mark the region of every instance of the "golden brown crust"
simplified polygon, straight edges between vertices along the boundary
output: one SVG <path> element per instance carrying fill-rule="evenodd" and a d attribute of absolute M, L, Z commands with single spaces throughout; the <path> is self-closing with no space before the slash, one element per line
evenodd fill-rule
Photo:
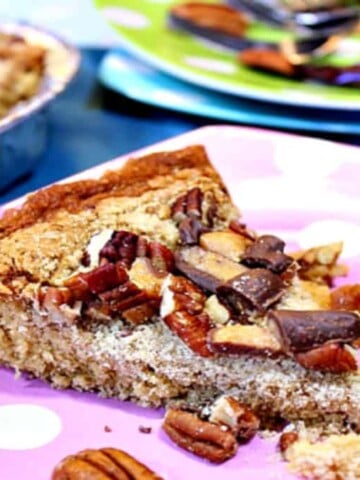
<path fill-rule="evenodd" d="M 119 170 L 106 172 L 100 179 L 86 180 L 63 184 L 57 184 L 41 190 L 31 195 L 20 209 L 6 210 L 0 222 L 0 238 L 4 237 L 17 230 L 31 225 L 42 220 L 48 220 L 57 209 L 61 208 L 73 213 L 85 208 L 90 208 L 101 199 L 109 196 L 134 197 L 158 187 L 151 185 L 151 180 L 157 177 L 171 176 L 177 174 L 182 170 L 195 168 L 199 171 L 220 184 L 226 191 L 219 176 L 210 164 L 203 146 L 193 146 L 174 152 L 165 152 L 150 154 L 138 159 L 131 159 Z"/>

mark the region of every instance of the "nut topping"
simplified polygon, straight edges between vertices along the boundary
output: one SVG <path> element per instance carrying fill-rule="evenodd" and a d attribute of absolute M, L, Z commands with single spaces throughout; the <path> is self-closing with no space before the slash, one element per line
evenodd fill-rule
<path fill-rule="evenodd" d="M 206 195 L 207 205 L 204 205 L 204 194 L 197 186 L 187 192 L 185 195 L 180 195 L 171 207 L 171 214 L 174 221 L 178 224 L 181 243 L 184 245 L 194 245 L 198 244 L 200 235 L 210 230 L 208 227 L 212 225 L 214 212 L 214 206 L 209 195 Z"/>
<path fill-rule="evenodd" d="M 163 428 L 172 441 L 180 447 L 213 463 L 221 463 L 232 457 L 236 454 L 238 446 L 235 436 L 231 431 L 221 426 L 200 419 L 194 414 L 180 410 L 170 409 L 166 414 Z"/>
<path fill-rule="evenodd" d="M 212 355 L 207 345 L 207 335 L 210 329 L 210 317 L 203 311 L 206 298 L 204 294 L 190 281 L 181 277 L 170 277 L 168 281 L 164 284 L 162 299 L 162 303 L 160 309 L 161 315 L 165 323 L 188 347 L 201 356 L 208 357 Z"/>
<path fill-rule="evenodd" d="M 347 268 L 343 265 L 338 265 L 338 259 L 342 251 L 343 246 L 342 242 L 337 242 L 308 249 L 291 253 L 291 255 L 298 263 L 300 267 L 298 275 L 301 279 L 308 280 L 325 285 L 332 286 L 334 277 L 343 276 L 347 274 Z"/>
<path fill-rule="evenodd" d="M 221 302 L 228 306 L 237 312 L 242 313 L 250 311 L 254 309 L 262 313 L 269 307 L 281 298 L 285 290 L 285 286 L 280 277 L 268 270 L 259 268 L 249 270 L 221 285 L 217 289 L 217 294 Z"/>
<path fill-rule="evenodd" d="M 112 448 L 103 448 L 98 450 L 85 450 L 65 458 L 56 466 L 52 474 L 52 480 L 130 480 L 130 478 L 134 480 L 163 480 L 156 474 L 143 464 L 127 453 L 121 450 Z"/>
<path fill-rule="evenodd" d="M 216 400 L 212 408 L 211 414 L 209 418 L 210 422 L 228 426 L 233 432 L 238 440 L 244 442 L 249 440 L 254 437 L 260 426 L 260 422 L 257 416 L 246 405 L 239 402 L 234 398 L 229 396 L 222 396 Z"/>
<path fill-rule="evenodd" d="M 283 253 L 285 243 L 280 239 L 271 235 L 263 235 L 256 240 L 252 245 L 248 246 L 242 258 L 242 263 L 251 268 L 258 267 L 266 268 L 275 273 L 282 273 L 295 261 L 290 257 Z"/>
<path fill-rule="evenodd" d="M 209 346 L 212 351 L 221 354 L 247 354 L 269 356 L 275 356 L 281 354 L 281 346 L 273 335 L 265 328 L 255 325 L 245 325 L 238 324 L 234 325 L 227 325 L 213 329 L 209 332 Z"/>
<path fill-rule="evenodd" d="M 299 437 L 298 433 L 294 432 L 285 432 L 283 433 L 282 433 L 279 439 L 279 449 L 284 459 L 285 458 L 286 460 L 286 452 L 289 447 L 299 439 Z"/>
<path fill-rule="evenodd" d="M 360 336 L 360 320 L 357 314 L 341 311 L 303 311 L 281 310 L 274 310 L 269 313 L 268 318 L 268 324 L 281 344 L 284 351 L 289 354 L 293 352 L 300 352 L 312 349 L 322 345 L 328 342 L 334 342 L 347 343 L 351 342 Z"/>
<path fill-rule="evenodd" d="M 248 230 L 246 224 L 235 220 L 232 220 L 229 225 L 229 229 L 251 241 L 255 241 L 257 237 L 256 233 L 252 231 Z"/>
<path fill-rule="evenodd" d="M 182 247 L 175 255 L 175 262 L 176 266 L 181 272 L 195 283 L 205 290 L 215 293 L 218 286 L 230 279 L 247 271 L 247 268 L 217 253 L 213 252 L 207 251 L 199 247 Z"/>
<path fill-rule="evenodd" d="M 188 217 L 181 221 L 179 225 L 180 240 L 183 245 L 194 245 L 198 244 L 201 234 L 209 230 L 202 224 L 202 223 L 199 219 L 195 218 Z"/>
<path fill-rule="evenodd" d="M 172 270 L 174 262 L 172 253 L 170 249 L 164 245 L 157 242 L 149 242 L 144 238 L 130 232 L 124 231 L 115 231 L 112 236 L 100 251 L 100 259 L 102 263 L 118 263 L 129 270 L 136 258 L 149 257 L 154 268 L 160 272 L 167 272 Z"/>
<path fill-rule="evenodd" d="M 246 237 L 239 235 L 234 232 L 228 231 L 215 231 L 202 234 L 199 242 L 201 247 L 207 250 L 218 253 L 236 262 L 238 262 L 244 253 L 247 246 L 250 242 Z"/>
<path fill-rule="evenodd" d="M 358 370 L 357 362 L 349 347 L 335 343 L 329 343 L 308 351 L 306 352 L 296 354 L 295 358 L 300 365 L 307 369 L 319 370 L 338 374 Z"/>
<path fill-rule="evenodd" d="M 339 287 L 331 292 L 331 307 L 337 310 L 356 311 L 360 311 L 360 284 L 355 284 L 353 285 L 346 285 Z"/>

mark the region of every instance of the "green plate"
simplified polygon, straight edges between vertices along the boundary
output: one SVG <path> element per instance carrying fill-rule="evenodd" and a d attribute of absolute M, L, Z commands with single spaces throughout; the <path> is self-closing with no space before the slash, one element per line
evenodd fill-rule
<path fill-rule="evenodd" d="M 338 87 L 307 83 L 281 78 L 270 74 L 253 71 L 238 64 L 235 53 L 218 47 L 187 34 L 171 30 L 167 24 L 167 14 L 170 6 L 180 2 L 172 0 L 94 0 L 95 5 L 119 35 L 120 41 L 129 51 L 158 69 L 194 84 L 225 93 L 291 105 L 350 110 L 360 110 L 360 90 L 356 88 Z M 327 59 L 330 64 L 349 63 L 360 63 L 360 35 L 354 35 L 341 41 L 339 51 Z M 288 33 L 255 22 L 249 29 L 248 36 L 255 39 L 270 41 L 279 41 L 285 37 Z M 209 0 L 208 3 L 219 3 Z"/>

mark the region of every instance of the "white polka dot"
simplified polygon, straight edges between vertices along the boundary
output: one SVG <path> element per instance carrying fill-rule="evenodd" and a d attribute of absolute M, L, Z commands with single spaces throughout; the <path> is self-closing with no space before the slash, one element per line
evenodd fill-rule
<path fill-rule="evenodd" d="M 183 59 L 190 66 L 213 72 L 228 74 L 234 74 L 236 70 L 234 65 L 229 62 L 217 60 L 209 58 L 203 57 L 188 56 Z"/>
<path fill-rule="evenodd" d="M 330 142 L 301 138 L 296 140 L 283 138 L 275 144 L 274 163 L 281 173 L 287 176 L 295 177 L 301 180 L 308 182 L 315 179 L 327 177 L 336 171 L 342 163 L 342 159 L 337 148 Z"/>
<path fill-rule="evenodd" d="M 342 241 L 344 242 L 344 248 L 342 257 L 347 258 L 355 257 L 360 255 L 360 244 L 359 240 L 360 236 L 360 225 L 355 223 L 337 220 L 325 220 L 312 223 L 303 229 L 297 236 L 299 244 L 302 248 L 307 248 L 328 243 Z"/>
<path fill-rule="evenodd" d="M 57 414 L 49 409 L 41 406 L 30 404 L 17 404 L 13 405 L 0 405 L 0 449 L 13 450 L 26 450 L 40 447 L 49 443 L 57 437 L 61 431 L 62 427 L 61 421 Z"/>
<path fill-rule="evenodd" d="M 105 18 L 111 22 L 121 26 L 137 29 L 141 29 L 146 27 L 150 24 L 150 20 L 144 15 L 138 12 L 124 8 L 116 7 L 107 7 L 101 10 Z"/>

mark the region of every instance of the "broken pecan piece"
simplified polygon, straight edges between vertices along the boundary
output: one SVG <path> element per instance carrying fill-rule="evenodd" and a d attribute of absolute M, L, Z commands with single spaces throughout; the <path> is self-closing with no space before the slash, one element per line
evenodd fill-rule
<path fill-rule="evenodd" d="M 244 253 L 247 247 L 250 242 L 247 238 L 230 231 L 213 231 L 201 235 L 199 242 L 200 246 L 206 250 L 218 253 L 236 262 L 238 262 Z"/>
<path fill-rule="evenodd" d="M 337 288 L 330 293 L 331 297 L 331 307 L 337 310 L 356 311 L 360 311 L 360 284 L 355 284 L 351 285 L 345 285 Z"/>
<path fill-rule="evenodd" d="M 353 313 L 342 311 L 304 311 L 282 310 L 274 310 L 268 313 L 268 322 L 269 328 L 273 331 L 285 352 L 289 354 L 293 352 L 301 352 L 315 348 L 329 342 L 333 342 L 348 343 L 360 337 L 360 321 L 359 316 Z"/>
<path fill-rule="evenodd" d="M 216 292 L 221 302 L 233 309 L 240 314 L 254 309 L 262 313 L 273 304 L 281 298 L 285 290 L 285 285 L 281 278 L 267 269 L 257 268 L 247 270 L 247 271 L 233 278 L 227 282 L 221 285 L 217 288 Z"/>
<path fill-rule="evenodd" d="M 121 450 L 112 448 L 103 448 L 96 450 L 84 450 L 74 455 L 69 456 L 63 459 L 55 468 L 52 474 L 52 480 L 128 480 L 131 479 L 135 480 L 163 480 L 156 474 L 146 466 L 127 453 Z"/>
<path fill-rule="evenodd" d="M 291 255 L 297 262 L 299 266 L 298 275 L 301 279 L 308 280 L 321 284 L 332 286 L 334 278 L 338 276 L 344 276 L 347 272 L 347 267 L 337 263 L 343 247 L 342 242 L 333 243 L 291 253 Z"/>
<path fill-rule="evenodd" d="M 280 452 L 285 460 L 286 458 L 286 452 L 289 447 L 299 439 L 299 436 L 297 432 L 286 432 L 282 433 L 279 439 L 279 444 L 278 444 Z"/>
<path fill-rule="evenodd" d="M 275 273 L 282 273 L 295 261 L 290 257 L 283 253 L 285 243 L 280 239 L 271 235 L 263 235 L 257 239 L 254 243 L 247 247 L 240 262 L 251 268 L 258 267 L 266 268 Z"/>
<path fill-rule="evenodd" d="M 228 396 L 222 396 L 216 400 L 212 408 L 210 417 L 209 418 L 210 422 L 228 426 L 233 432 L 238 440 L 244 442 L 249 441 L 257 432 L 260 426 L 260 421 L 248 406 L 237 401 L 234 397 Z"/>
<path fill-rule="evenodd" d="M 208 251 L 196 246 L 192 247 L 182 247 L 175 255 L 175 263 L 178 270 L 202 288 L 211 292 L 215 293 L 218 286 L 230 279 L 247 271 L 247 268 L 217 253 Z"/>
<path fill-rule="evenodd" d="M 329 343 L 305 352 L 295 354 L 296 361 L 306 369 L 310 369 L 323 371 L 340 374 L 352 371 L 356 371 L 358 367 L 356 359 L 349 349 L 349 347 L 336 343 Z"/>
<path fill-rule="evenodd" d="M 232 457 L 236 454 L 238 446 L 235 436 L 230 430 L 221 426 L 199 419 L 195 414 L 180 410 L 170 409 L 167 413 L 163 424 L 163 428 L 172 441 L 180 447 L 213 463 L 221 463 Z"/>
<path fill-rule="evenodd" d="M 274 336 L 265 328 L 255 325 L 245 325 L 237 324 L 235 325 L 227 325 L 212 329 L 209 333 L 209 346 L 212 351 L 221 354 L 247 354 L 269 356 L 276 356 L 282 353 L 281 347 L 275 336 Z"/>
<path fill-rule="evenodd" d="M 236 220 L 232 220 L 229 225 L 229 229 L 246 238 L 251 241 L 255 241 L 257 237 L 256 233 L 248 229 L 246 224 Z"/>

